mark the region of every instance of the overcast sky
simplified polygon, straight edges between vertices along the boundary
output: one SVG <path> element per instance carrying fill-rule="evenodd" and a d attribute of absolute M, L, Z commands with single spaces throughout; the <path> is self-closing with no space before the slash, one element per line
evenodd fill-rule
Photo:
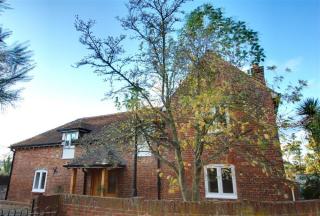
<path fill-rule="evenodd" d="M 12 43 L 16 41 L 23 42 L 27 41 L 34 54 L 34 60 L 37 66 L 31 73 L 33 79 L 21 86 L 25 89 L 22 94 L 23 100 L 17 103 L 15 107 L 9 107 L 0 113 L 0 156 L 9 153 L 8 145 L 20 141 L 78 118 L 105 114 L 117 112 L 111 100 L 103 100 L 107 83 L 102 82 L 102 78 L 92 73 L 89 68 L 76 69 L 71 66 L 87 53 L 78 41 L 79 35 L 75 30 L 74 25 L 75 14 L 85 19 L 90 18 L 97 20 L 95 31 L 99 36 L 117 35 L 123 32 L 115 17 L 126 15 L 125 1 L 117 0 L 9 0 L 8 2 L 13 9 L 4 11 L 0 18 L 0 26 L 12 30 L 13 34 L 8 42 Z M 304 79 L 309 81 L 309 86 L 304 93 L 306 97 L 320 97 L 320 1 L 316 0 L 220 0 L 210 1 L 196 0 L 185 5 L 184 9 L 188 11 L 204 3 L 211 3 L 218 7 L 223 7 L 228 16 L 232 16 L 248 23 L 250 27 L 259 32 L 261 43 L 265 49 L 267 57 L 266 65 L 276 64 L 282 69 L 289 67 L 294 71 L 286 76 L 287 81 L 294 82 L 298 79 Z M 134 50 L 135 46 L 127 43 L 127 50 Z"/>

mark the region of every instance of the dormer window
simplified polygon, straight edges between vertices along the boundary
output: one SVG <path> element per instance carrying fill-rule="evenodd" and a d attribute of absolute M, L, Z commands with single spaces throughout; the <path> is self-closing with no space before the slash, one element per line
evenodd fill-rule
<path fill-rule="evenodd" d="M 67 147 L 73 145 L 73 141 L 74 141 L 78 139 L 79 132 L 78 131 L 75 131 L 71 132 L 64 132 L 62 136 L 63 144 L 63 145 Z"/>
<path fill-rule="evenodd" d="M 63 132 L 62 135 L 62 142 L 63 148 L 62 159 L 73 159 L 74 157 L 75 148 L 74 147 L 74 141 L 78 139 L 79 135 L 79 132 L 77 131 L 71 131 L 69 132 Z"/>

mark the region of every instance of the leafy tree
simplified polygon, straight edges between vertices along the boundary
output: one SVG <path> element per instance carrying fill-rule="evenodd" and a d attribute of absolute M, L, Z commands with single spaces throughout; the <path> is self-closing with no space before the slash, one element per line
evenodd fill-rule
<path fill-rule="evenodd" d="M 320 181 L 320 105 L 318 99 L 312 98 L 307 98 L 299 104 L 297 110 L 297 114 L 301 116 L 301 120 L 300 120 L 299 124 L 308 134 L 308 143 L 306 146 L 307 150 L 307 154 L 305 156 L 304 160 L 306 167 L 306 181 L 302 188 L 302 194 L 305 199 L 320 199 L 320 187 L 319 189 Z"/>
<path fill-rule="evenodd" d="M 305 156 L 304 160 L 306 165 L 306 172 L 309 174 L 315 174 L 320 173 L 320 153 L 314 150 L 316 148 L 316 144 L 315 144 L 312 139 L 306 146 L 308 151 L 306 155 Z"/>
<path fill-rule="evenodd" d="M 94 24 L 94 20 L 84 21 L 77 18 L 75 24 L 76 30 L 81 33 L 80 41 L 91 53 L 77 63 L 78 67 L 86 65 L 92 67 L 95 72 L 104 76 L 106 81 L 110 83 L 107 95 L 113 96 L 118 104 L 128 107 L 135 107 L 127 115 L 129 119 L 117 124 L 108 126 L 104 135 L 99 142 L 103 144 L 103 140 L 107 140 L 109 145 L 125 143 L 136 135 L 131 128 L 137 128 L 147 143 L 154 156 L 171 169 L 173 174 L 166 176 L 172 188 L 179 188 L 183 200 L 199 200 L 199 186 L 202 167 L 205 162 L 203 154 L 207 151 L 213 152 L 207 160 L 216 160 L 227 153 L 235 150 L 243 153 L 252 165 L 261 165 L 265 173 L 272 172 L 273 168 L 263 156 L 263 149 L 267 148 L 268 143 L 275 144 L 277 135 L 273 120 L 267 117 L 273 115 L 270 110 L 261 104 L 251 102 L 261 100 L 261 95 L 257 94 L 257 89 L 252 88 L 255 82 L 248 83 L 247 74 L 236 72 L 234 66 L 242 66 L 248 64 L 258 64 L 264 61 L 264 51 L 259 45 L 257 33 L 248 28 L 244 22 L 239 22 L 224 15 L 220 9 L 216 9 L 210 5 L 199 7 L 188 16 L 186 23 L 182 30 L 177 34 L 176 24 L 179 20 L 181 6 L 187 0 L 162 0 L 158 1 L 148 0 L 129 0 L 127 6 L 129 15 L 119 20 L 123 28 L 129 32 L 130 36 L 140 43 L 137 53 L 131 55 L 127 54 L 121 44 L 127 36 L 100 38 L 94 35 L 92 28 Z M 253 152 L 249 145 L 239 147 L 239 142 L 260 144 L 261 149 Z M 222 72 L 230 78 L 231 82 L 218 82 Z M 191 154 L 193 159 L 192 165 L 184 160 L 184 154 Z M 193 182 L 191 191 L 188 186 L 186 178 L 189 174 Z M 249 140 L 248 133 L 255 138 Z M 164 174 L 159 170 L 159 176 Z M 239 119 L 239 113 L 243 113 Z"/>
<path fill-rule="evenodd" d="M 319 188 L 320 182 L 320 175 L 316 173 L 311 175 L 310 175 L 306 177 L 306 182 L 303 186 L 302 190 L 302 194 L 305 199 L 319 199 L 320 197 L 320 186 Z"/>
<path fill-rule="evenodd" d="M 320 152 L 320 105 L 318 101 L 318 99 L 311 98 L 307 98 L 306 100 L 302 102 L 298 108 L 298 114 L 302 116 L 303 117 L 301 123 L 304 128 L 310 133 L 310 135 L 314 141 L 318 144 L 319 144 L 319 148 L 315 150 Z"/>
<path fill-rule="evenodd" d="M 306 100 L 302 102 L 298 108 L 298 114 L 304 117 L 302 123 L 307 127 L 310 122 L 312 122 L 313 118 L 317 115 L 316 114 L 320 112 L 320 105 L 318 99 L 311 98 L 307 98 Z"/>
<path fill-rule="evenodd" d="M 282 146 L 282 150 L 285 162 L 285 166 L 287 177 L 292 180 L 294 180 L 296 174 L 303 174 L 305 169 L 305 164 L 303 159 L 302 150 L 302 145 L 301 141 L 297 140 L 295 135 L 293 134 L 289 142 L 288 142 Z"/>
<path fill-rule="evenodd" d="M 300 123 L 303 128 L 308 132 L 309 136 L 307 148 L 308 152 L 305 158 L 308 173 L 320 173 L 320 105 L 317 99 L 312 98 L 308 98 L 302 102 L 298 108 L 297 112 L 302 118 Z"/>
<path fill-rule="evenodd" d="M 1 173 L 5 175 L 9 175 L 11 168 L 12 163 L 12 159 L 10 155 L 8 157 L 3 160 L 3 167 L 1 169 Z"/>
<path fill-rule="evenodd" d="M 31 53 L 27 45 L 21 43 L 17 43 L 12 45 L 9 45 L 5 42 L 12 33 L 12 32 L 4 30 L 0 25 L 0 106 L 5 106 L 10 104 L 14 104 L 20 97 L 21 89 L 17 89 L 13 88 L 17 83 L 30 80 L 30 78 L 27 73 L 34 68 L 34 66 L 31 61 Z M 8 5 L 5 2 L 5 0 L 0 0 L 0 12 L 5 9 L 9 9 Z"/>
<path fill-rule="evenodd" d="M 206 4 L 197 8 L 188 15 L 186 23 L 180 35 L 180 42 L 184 50 L 183 54 L 187 55 L 186 57 L 190 60 L 199 62 L 206 53 L 210 51 L 218 55 L 225 60 L 240 68 L 249 63 L 252 64 L 258 64 L 264 61 L 265 56 L 263 48 L 260 46 L 258 38 L 258 33 L 248 28 L 245 22 L 241 21 L 237 21 L 230 17 L 226 17 L 223 13 L 221 8 L 214 8 L 211 4 Z"/>
<path fill-rule="evenodd" d="M 288 85 L 284 84 L 285 82 L 285 77 L 290 75 L 293 71 L 289 68 L 285 68 L 284 71 L 279 71 L 277 66 L 273 65 L 274 66 L 268 66 L 266 69 L 273 74 L 272 79 L 267 83 L 269 87 L 273 90 L 273 94 L 277 95 L 274 102 L 277 104 L 277 123 L 279 136 L 281 143 L 282 151 L 284 158 L 284 165 L 287 176 L 290 179 L 294 179 L 295 175 L 302 172 L 305 168 L 305 161 L 303 160 L 303 156 L 301 152 L 302 144 L 301 140 L 297 140 L 296 133 L 301 130 L 301 125 L 297 116 L 295 109 L 296 105 L 301 101 L 303 97 L 302 93 L 305 87 L 307 87 L 307 82 L 304 80 L 298 80 L 296 84 L 289 83 Z"/>

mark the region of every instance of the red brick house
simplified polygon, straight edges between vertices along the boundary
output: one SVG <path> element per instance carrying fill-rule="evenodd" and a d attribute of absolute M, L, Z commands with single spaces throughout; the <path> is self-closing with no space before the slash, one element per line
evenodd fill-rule
<path fill-rule="evenodd" d="M 14 155 L 10 184 L 6 199 L 17 201 L 28 201 L 36 194 L 72 193 L 100 196 L 131 197 L 135 194 L 149 199 L 171 199 L 180 198 L 180 192 L 170 192 L 167 180 L 159 177 L 157 170 L 160 168 L 165 175 L 171 172 L 153 156 L 143 145 L 138 152 L 137 166 L 135 167 L 133 152 L 118 152 L 103 147 L 89 151 L 84 150 L 77 142 L 89 134 L 93 136 L 98 135 L 106 125 L 126 119 L 126 112 L 109 115 L 92 117 L 79 119 L 18 143 L 11 145 Z M 272 168 L 283 174 L 283 177 L 266 175 L 259 166 L 254 166 L 246 160 L 243 154 L 234 150 L 216 160 L 204 165 L 200 188 L 202 199 L 281 200 L 290 200 L 292 195 L 289 187 L 285 184 L 284 171 L 278 136 L 277 134 L 271 141 L 263 156 L 272 164 Z M 263 69 L 259 68 L 254 69 L 252 75 L 248 75 L 234 67 L 227 65 L 232 70 L 227 73 L 222 73 L 221 79 L 236 83 L 239 78 L 249 80 L 251 84 L 247 88 L 254 92 L 254 103 L 260 103 L 267 107 L 269 114 L 268 120 L 275 126 L 275 111 L 276 107 L 272 91 L 265 86 Z M 239 142 L 239 146 L 245 148 L 245 144 Z M 135 168 L 137 174 L 135 178 L 134 172 Z M 210 154 L 210 150 L 203 155 Z"/>

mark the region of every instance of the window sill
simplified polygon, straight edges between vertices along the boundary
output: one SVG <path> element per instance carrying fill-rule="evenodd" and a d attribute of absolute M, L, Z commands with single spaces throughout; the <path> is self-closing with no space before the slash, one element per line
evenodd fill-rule
<path fill-rule="evenodd" d="M 46 191 L 44 190 L 38 190 L 34 189 L 33 188 L 32 193 L 44 193 Z"/>
<path fill-rule="evenodd" d="M 215 194 L 209 193 L 211 194 L 206 194 L 206 198 L 210 198 L 221 199 L 238 199 L 237 195 L 235 194 L 229 194 L 231 195 L 227 194 Z"/>
<path fill-rule="evenodd" d="M 150 153 L 139 153 L 138 152 L 137 157 L 150 157 L 153 155 Z"/>

